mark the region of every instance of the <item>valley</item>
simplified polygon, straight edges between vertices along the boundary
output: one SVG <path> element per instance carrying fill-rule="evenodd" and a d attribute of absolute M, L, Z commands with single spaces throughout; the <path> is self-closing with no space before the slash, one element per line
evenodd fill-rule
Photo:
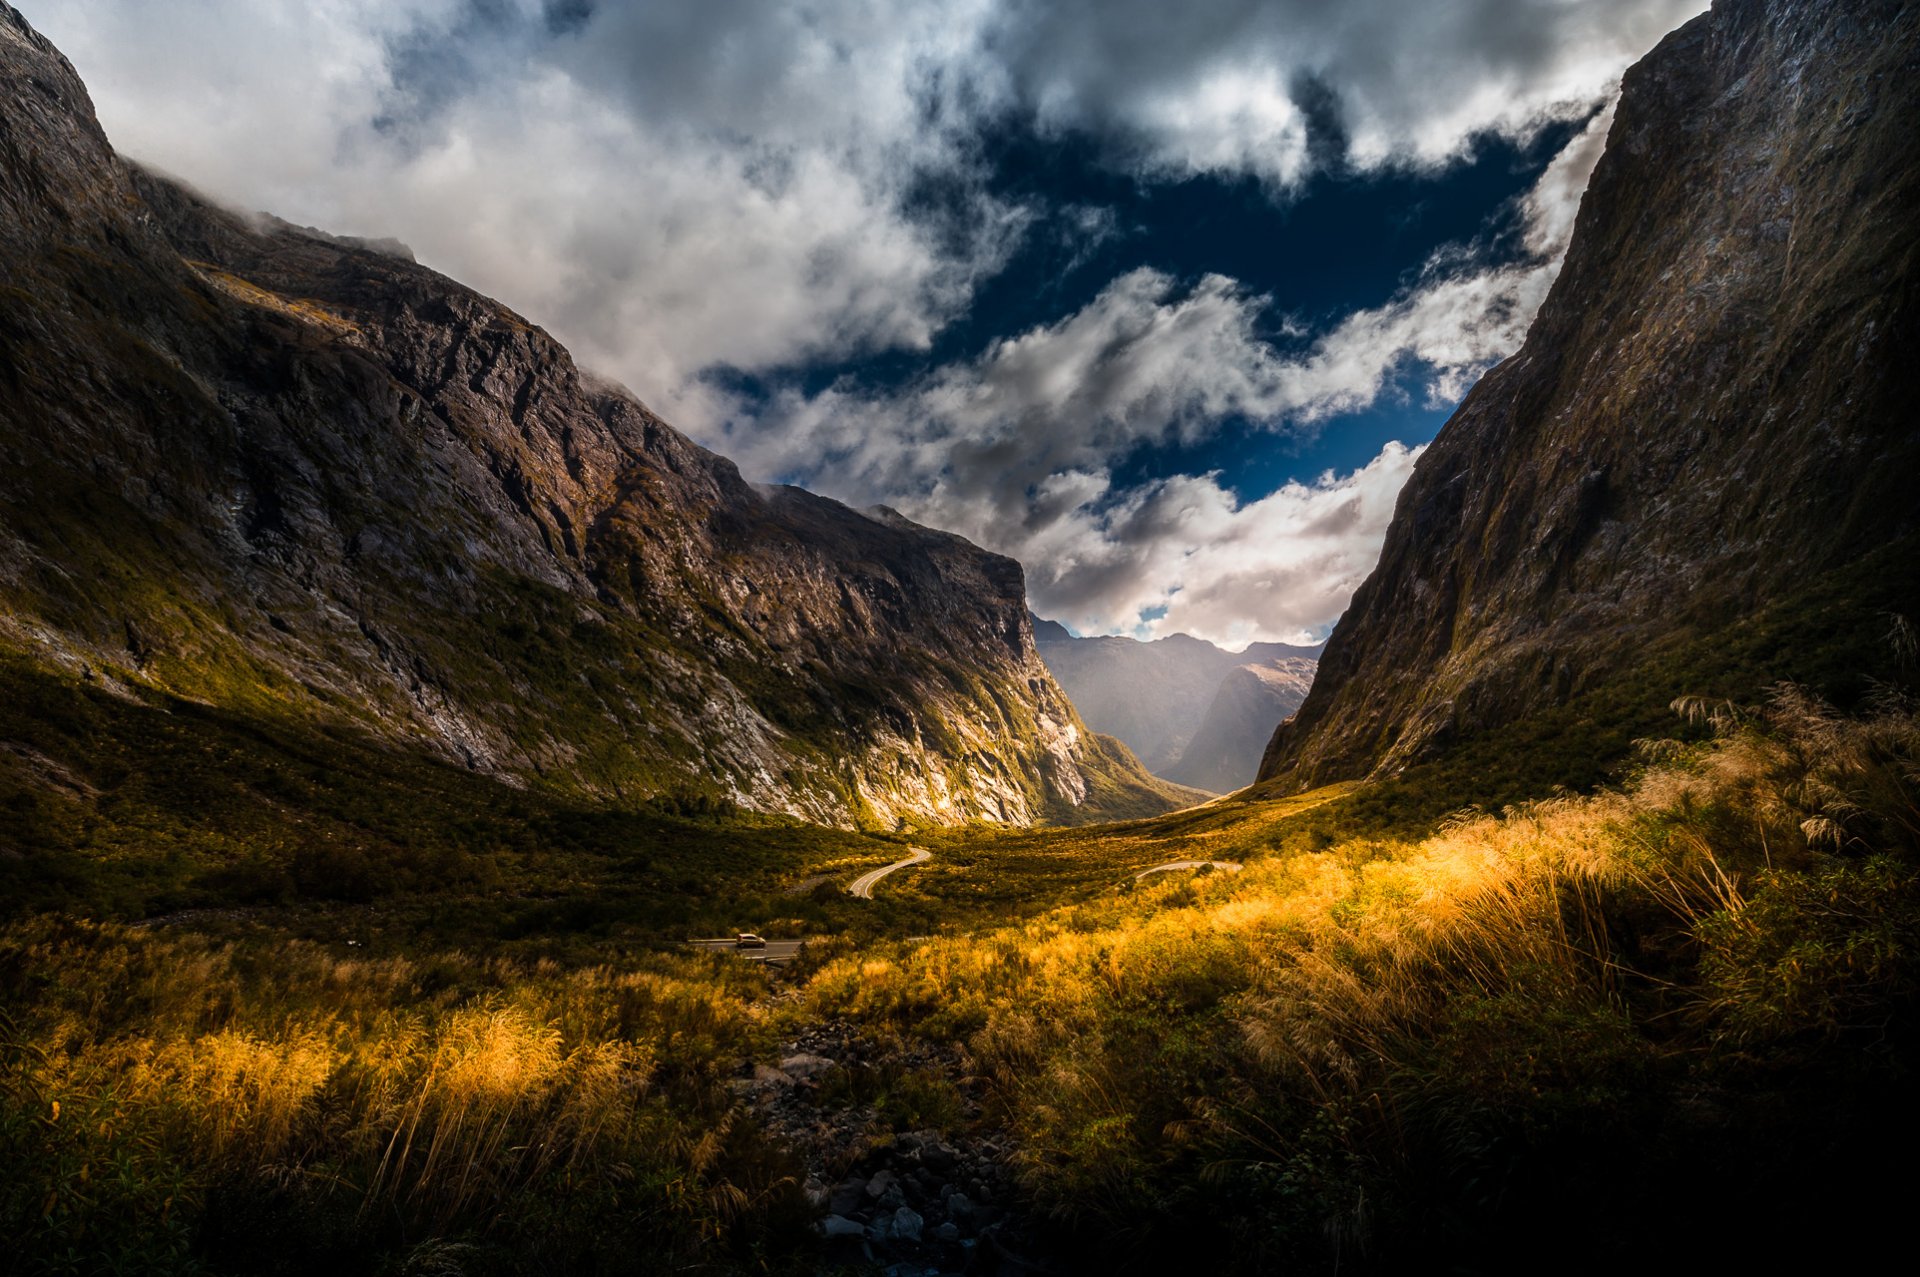
<path fill-rule="evenodd" d="M 1920 447 L 1911 351 L 1920 334 L 1920 13 L 1883 0 L 1719 0 L 1630 69 L 1566 261 L 1523 345 L 1472 388 L 1401 490 L 1380 560 L 1323 647 L 1077 636 L 1035 614 L 1022 564 L 894 512 L 748 480 L 512 310 L 418 263 L 406 247 L 239 213 L 113 152 L 73 66 L 12 7 L 0 2 L 0 1166 L 9 1270 L 29 1274 L 982 1274 L 1841 1269 L 1881 1262 L 1905 1226 L 1920 1087 L 1920 512 L 1907 497 Z"/>

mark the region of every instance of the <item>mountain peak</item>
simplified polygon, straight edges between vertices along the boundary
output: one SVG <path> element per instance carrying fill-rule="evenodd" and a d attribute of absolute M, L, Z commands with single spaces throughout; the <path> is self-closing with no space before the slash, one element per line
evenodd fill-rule
<path fill-rule="evenodd" d="M 618 387 L 581 373 L 563 346 L 525 317 L 422 266 L 401 246 L 239 215 L 113 154 L 73 69 L 8 6 L 0 14 L 0 326 L 16 375 L 0 384 L 0 654 L 153 697 L 170 696 L 434 755 L 511 782 L 634 800 L 681 793 L 842 826 L 1076 820 L 1164 811 L 1189 799 L 1083 724 L 1029 640 L 1019 564 L 888 512 L 874 518 L 799 489 L 757 489 Z"/>

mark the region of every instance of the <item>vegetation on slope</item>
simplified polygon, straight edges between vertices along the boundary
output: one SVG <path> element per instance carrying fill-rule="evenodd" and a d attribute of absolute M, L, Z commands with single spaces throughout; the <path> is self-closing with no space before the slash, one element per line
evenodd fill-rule
<path fill-rule="evenodd" d="M 225 785 L 237 762 L 208 750 L 171 773 L 155 761 L 181 734 L 131 764 L 154 771 L 90 836 L 25 863 L 125 863 L 109 891 L 81 876 L 46 882 L 0 935 L 0 1141 L 13 1168 L 0 1213 L 26 1270 L 251 1271 L 272 1254 L 291 1270 L 598 1271 L 633 1261 L 806 1271 L 820 1262 L 795 1164 L 758 1133 L 723 1081 L 811 1023 L 847 1021 L 875 1040 L 928 1044 L 990 1083 L 988 1121 L 1008 1130 L 1023 1190 L 1067 1260 L 1149 1272 L 1177 1259 L 1233 1271 L 1528 1263 L 1574 1235 L 1590 1259 L 1844 1243 L 1872 1235 L 1884 1183 L 1858 1173 L 1907 1129 L 1920 927 L 1920 712 L 1887 690 L 1850 718 L 1789 687 L 1762 712 L 1692 704 L 1707 740 L 1642 745 L 1642 767 L 1620 786 L 1459 817 L 1409 837 L 1345 787 L 1292 799 L 1225 802 L 1127 826 L 941 837 L 928 866 L 894 876 L 873 903 L 844 898 L 839 880 L 893 857 L 898 842 L 798 827 L 632 812 L 591 822 L 453 769 L 405 778 L 447 847 L 488 847 L 489 872 L 391 881 L 357 902 L 177 869 L 222 854 L 160 791 L 199 792 L 242 847 L 272 831 L 260 795 L 291 765 L 280 744 L 256 742 L 257 788 Z M 375 778 L 331 760 L 328 781 L 280 799 L 280 828 L 365 829 L 383 856 L 405 848 Z M 791 976 L 797 1001 L 741 963 L 675 952 L 671 941 L 723 921 L 823 939 Z M 198 909 L 155 928 L 76 920 L 136 900 Z M 1171 859 L 1240 860 L 1243 872 L 1132 877 Z M 888 1094 L 948 1094 L 947 1083 L 894 1071 Z M 138 830 L 175 850 L 142 861 Z M 172 886 L 141 896 L 142 872 Z"/>
<path fill-rule="evenodd" d="M 1517 1265 L 1574 1235 L 1588 1257 L 1744 1251 L 1818 1242 L 1835 1256 L 1884 1225 L 1861 1212 L 1892 1189 L 1858 1178 L 1877 1156 L 1896 1156 L 1910 1117 L 1920 926 L 1920 721 L 1910 703 L 1886 695 L 1865 718 L 1847 720 L 1790 687 L 1759 717 L 1725 718 L 1712 744 L 1649 746 L 1651 764 L 1627 787 L 1460 818 L 1420 841 L 1349 840 L 1319 853 L 1273 855 L 1239 873 L 1138 887 L 980 936 L 946 938 L 893 954 L 848 956 L 818 972 L 807 991 L 812 1009 L 963 1043 L 998 1086 L 1028 1189 L 1075 1253 L 1149 1269 L 1175 1261 L 1257 1272 L 1288 1266 Z M 1834 1237 L 1822 1215 L 1844 1209 L 1853 1233 Z"/>

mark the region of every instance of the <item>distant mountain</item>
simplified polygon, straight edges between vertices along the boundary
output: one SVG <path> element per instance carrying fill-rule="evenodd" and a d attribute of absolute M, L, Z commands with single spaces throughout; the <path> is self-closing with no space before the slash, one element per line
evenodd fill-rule
<path fill-rule="evenodd" d="M 1201 720 L 1175 762 L 1157 773 L 1168 780 L 1218 793 L 1231 792 L 1255 782 L 1261 756 L 1278 723 L 1296 711 L 1310 690 L 1317 662 L 1308 656 L 1279 656 L 1266 662 L 1237 665 L 1225 673 Z"/>
<path fill-rule="evenodd" d="M 1920 253 L 1919 8 L 1886 0 L 1834 3 L 1720 0 L 1627 72 L 1605 153 L 1585 194 L 1564 266 L 1520 351 L 1481 380 L 1423 456 L 1401 496 L 1378 563 L 1333 634 L 1304 707 L 1274 738 L 1261 774 L 1284 790 L 1396 771 L 1468 748 L 1508 769 L 1534 766 L 1536 790 L 1597 759 L 1617 758 L 1684 693 L 1749 702 L 1774 680 L 1799 680 L 1841 701 L 1870 692 L 1870 676 L 1902 678 L 1903 622 L 1920 622 Z"/>
<path fill-rule="evenodd" d="M 1162 811 L 1192 796 L 1147 775 L 1122 745 L 1089 732 L 1034 651 L 1019 564 L 882 510 L 862 513 L 792 488 L 757 489 L 618 388 L 586 375 L 550 336 L 506 308 L 418 265 L 398 244 L 342 239 L 264 217 L 240 217 L 114 155 L 72 68 L 14 9 L 0 2 L 0 597 L 0 659 L 158 705 L 197 701 L 288 730 L 351 731 L 384 747 L 430 752 L 511 783 L 633 799 L 685 796 L 833 823 L 1079 820 Z"/>
<path fill-rule="evenodd" d="M 1146 642 L 1124 637 L 1074 637 L 1063 625 L 1036 617 L 1031 620 L 1040 656 L 1089 725 L 1126 743 L 1154 775 L 1221 793 L 1252 782 L 1262 750 L 1276 725 L 1296 709 L 1312 680 L 1319 648 L 1260 642 L 1237 654 L 1184 634 Z"/>

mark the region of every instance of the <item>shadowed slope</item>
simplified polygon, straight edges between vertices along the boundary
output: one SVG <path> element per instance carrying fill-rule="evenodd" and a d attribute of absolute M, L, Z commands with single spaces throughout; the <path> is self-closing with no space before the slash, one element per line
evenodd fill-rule
<path fill-rule="evenodd" d="M 1869 660 L 1887 660 L 1885 612 L 1913 613 L 1920 596 L 1920 518 L 1910 490 L 1920 467 L 1920 387 L 1910 367 L 1920 331 L 1915 225 L 1920 224 L 1920 12 L 1897 3 L 1727 0 L 1671 36 L 1628 74 L 1607 151 L 1588 188 L 1564 269 L 1520 352 L 1482 380 L 1421 460 L 1399 503 L 1380 561 L 1331 639 L 1306 704 L 1273 738 L 1260 775 L 1286 789 L 1399 770 L 1492 733 L 1524 732 L 1565 710 L 1552 732 L 1571 753 L 1619 748 L 1677 691 L 1746 696 L 1771 678 L 1807 678 L 1844 697 L 1857 690 Z M 1814 648 L 1766 643 L 1791 628 L 1817 592 L 1823 612 Z"/>

